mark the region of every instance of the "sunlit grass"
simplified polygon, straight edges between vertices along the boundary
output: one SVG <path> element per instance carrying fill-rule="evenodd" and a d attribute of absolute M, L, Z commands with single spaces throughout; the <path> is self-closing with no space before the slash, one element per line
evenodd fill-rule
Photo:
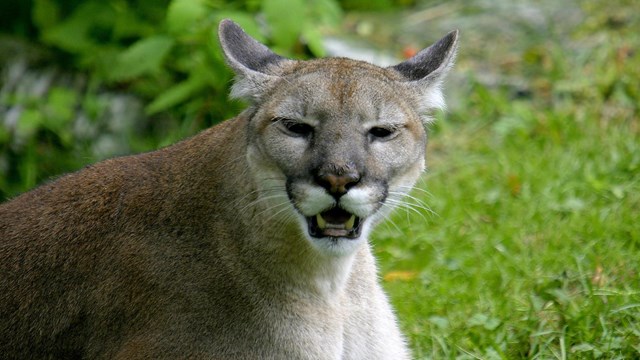
<path fill-rule="evenodd" d="M 374 239 L 385 284 L 417 358 L 450 359 L 568 359 L 631 359 L 640 357 L 640 129 L 639 110 L 640 58 L 638 36 L 614 37 L 615 33 L 590 30 L 580 36 L 610 36 L 612 41 L 602 41 L 585 50 L 590 54 L 589 62 L 572 50 L 544 61 L 554 61 L 531 71 L 532 94 L 522 97 L 502 88 L 488 88 L 470 81 L 465 104 L 438 121 L 431 131 L 429 169 L 420 187 L 428 190 L 413 193 L 436 213 L 399 210 L 390 223 L 381 226 Z"/>

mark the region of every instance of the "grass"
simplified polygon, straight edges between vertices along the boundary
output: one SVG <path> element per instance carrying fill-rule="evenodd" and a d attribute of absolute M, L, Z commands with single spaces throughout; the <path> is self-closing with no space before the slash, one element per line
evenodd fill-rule
<path fill-rule="evenodd" d="M 614 4 L 589 3 L 584 9 L 586 19 L 581 27 L 569 33 L 569 44 L 546 40 L 517 54 L 503 71 L 525 75 L 526 92 L 506 85 L 484 86 L 469 76 L 461 93 L 465 97 L 460 104 L 432 127 L 429 148 L 429 169 L 411 207 L 400 211 L 374 235 L 384 284 L 391 297 L 417 359 L 640 359 L 640 38 L 636 33 L 639 17 L 632 4 L 614 0 Z M 469 60 L 461 53 L 460 62 L 465 69 Z M 617 10 L 614 15 L 604 10 L 607 5 Z"/>

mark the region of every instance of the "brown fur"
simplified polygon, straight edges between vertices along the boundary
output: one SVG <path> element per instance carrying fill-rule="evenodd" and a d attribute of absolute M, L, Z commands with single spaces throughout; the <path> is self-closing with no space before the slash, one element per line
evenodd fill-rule
<path fill-rule="evenodd" d="M 233 204 L 245 194 L 234 179 L 215 175 L 223 171 L 245 171 L 236 157 L 246 138 L 243 131 L 247 120 L 240 118 L 222 124 L 175 146 L 156 152 L 106 161 L 42 186 L 0 207 L 0 323 L 0 352 L 5 357 L 23 358 L 51 353 L 54 358 L 69 358 L 82 347 L 84 358 L 95 358 L 106 349 L 116 349 L 123 345 L 122 333 L 133 334 L 151 325 L 151 320 L 161 308 L 173 307 L 172 302 L 182 298 L 196 305 L 206 293 L 210 276 L 209 267 L 216 267 L 221 249 L 216 249 L 210 242 L 225 235 L 215 233 L 216 223 L 235 222 Z M 107 358 L 116 355 L 107 351 Z"/>

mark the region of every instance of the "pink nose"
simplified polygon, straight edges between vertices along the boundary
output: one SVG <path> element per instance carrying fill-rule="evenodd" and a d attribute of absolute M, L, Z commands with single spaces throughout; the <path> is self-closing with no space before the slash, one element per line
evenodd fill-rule
<path fill-rule="evenodd" d="M 319 174 L 316 178 L 317 183 L 322 186 L 330 193 L 335 196 L 335 195 L 340 196 L 346 194 L 349 189 L 356 184 L 357 184 L 360 179 L 359 173 L 355 172 L 351 172 L 342 175 L 330 174 Z"/>

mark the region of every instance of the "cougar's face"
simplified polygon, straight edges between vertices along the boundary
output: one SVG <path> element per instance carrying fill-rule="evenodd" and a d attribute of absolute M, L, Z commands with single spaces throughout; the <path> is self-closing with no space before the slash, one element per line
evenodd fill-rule
<path fill-rule="evenodd" d="M 296 219 L 307 238 L 316 246 L 344 252 L 365 238 L 371 227 L 385 215 L 414 184 L 424 167 L 425 133 L 421 120 L 412 105 L 411 96 L 395 83 L 384 70 L 367 64 L 341 59 L 332 59 L 307 63 L 284 77 L 280 83 L 258 108 L 251 121 L 250 130 L 251 142 L 248 157 L 265 197 L 274 196 L 273 192 L 280 192 L 288 201 L 287 210 L 278 210 Z"/>

